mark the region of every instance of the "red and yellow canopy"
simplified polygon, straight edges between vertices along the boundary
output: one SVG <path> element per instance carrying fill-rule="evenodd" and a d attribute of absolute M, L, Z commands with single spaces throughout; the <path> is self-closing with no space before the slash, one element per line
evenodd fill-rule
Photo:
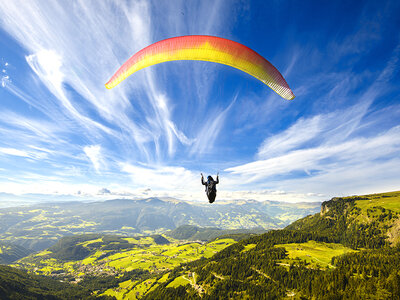
<path fill-rule="evenodd" d="M 133 73 L 149 66 L 169 61 L 182 60 L 197 60 L 214 62 L 234 67 L 251 75 L 263 82 L 271 88 L 282 97 L 288 100 L 294 99 L 295 97 L 281 73 L 268 61 L 256 52 L 241 44 L 227 39 L 211 36 L 200 36 L 184 36 L 171 38 L 157 42 L 139 51 L 123 64 L 106 84 L 106 88 L 110 89 L 114 87 Z"/>

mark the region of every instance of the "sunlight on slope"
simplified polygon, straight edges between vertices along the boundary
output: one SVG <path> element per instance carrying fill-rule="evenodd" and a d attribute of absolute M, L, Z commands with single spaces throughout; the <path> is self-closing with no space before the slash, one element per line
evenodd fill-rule
<path fill-rule="evenodd" d="M 332 257 L 341 255 L 352 252 L 357 252 L 357 251 L 339 244 L 335 243 L 328 243 L 312 241 L 309 241 L 305 243 L 297 243 L 283 244 L 275 245 L 275 247 L 284 247 L 288 254 L 289 259 L 293 260 L 298 258 L 298 259 L 302 260 L 311 265 L 310 267 L 315 267 L 319 266 L 324 268 L 328 267 L 332 267 L 331 262 Z M 290 263 L 291 261 L 286 260 L 281 263 Z"/>

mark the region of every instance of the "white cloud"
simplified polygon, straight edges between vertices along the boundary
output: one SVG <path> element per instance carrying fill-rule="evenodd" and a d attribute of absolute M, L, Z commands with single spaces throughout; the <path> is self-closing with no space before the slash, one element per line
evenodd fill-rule
<path fill-rule="evenodd" d="M 56 51 L 39 49 L 37 53 L 28 56 L 25 58 L 32 69 L 54 96 L 56 96 L 66 110 L 67 113 L 85 126 L 91 129 L 99 129 L 109 134 L 112 132 L 109 128 L 99 123 L 80 113 L 70 100 L 63 85 L 66 77 L 63 70 L 63 63 L 62 58 Z"/>
<path fill-rule="evenodd" d="M 110 190 L 106 188 L 103 188 L 99 190 L 98 194 L 100 195 L 111 194 L 111 191 Z"/>
<path fill-rule="evenodd" d="M 43 119 L 36 119 L 19 114 L 9 110 L 2 110 L 0 113 L 0 123 L 2 123 L 9 128 L 16 130 L 15 135 L 13 135 L 13 141 L 17 140 L 22 137 L 18 136 L 24 132 L 27 134 L 30 133 L 28 138 L 24 141 L 26 142 L 31 141 L 35 139 L 40 140 L 53 141 L 60 138 L 61 133 L 67 131 L 67 128 L 60 128 L 56 123 L 47 121 Z"/>
<path fill-rule="evenodd" d="M 30 157 L 30 154 L 25 151 L 19 150 L 20 149 L 8 148 L 0 148 L 0 153 L 2 154 L 15 156 L 26 157 Z"/>
<path fill-rule="evenodd" d="M 228 107 L 221 112 L 215 114 L 210 114 L 210 115 L 206 123 L 203 127 L 200 127 L 194 143 L 190 150 L 190 154 L 194 156 L 200 156 L 206 153 L 211 153 L 215 142 L 222 129 L 226 118 L 231 108 L 237 100 L 238 94 L 237 92 Z"/>
<path fill-rule="evenodd" d="M 129 175 L 132 179 L 132 185 L 139 187 L 151 187 L 152 190 L 179 190 L 183 191 L 186 190 L 190 191 L 196 188 L 198 182 L 200 182 L 199 176 L 197 176 L 192 172 L 182 167 L 166 166 L 139 166 L 125 163 L 121 163 L 121 170 Z"/>
<path fill-rule="evenodd" d="M 382 134 L 378 134 L 373 137 L 365 138 L 356 137 L 335 145 L 329 144 L 322 144 L 315 147 L 291 151 L 268 159 L 256 161 L 227 169 L 233 176 L 231 180 L 233 185 L 237 182 L 243 182 L 247 184 L 263 185 L 268 184 L 277 188 L 282 187 L 304 192 L 311 191 L 321 193 L 331 193 L 342 189 L 351 193 L 351 186 L 356 191 L 368 190 L 372 192 L 373 188 L 377 188 L 379 178 L 379 186 L 385 186 L 395 189 L 396 173 L 400 166 L 400 162 L 397 158 L 400 152 L 400 125 Z M 368 189 L 370 185 L 365 182 L 372 182 L 372 188 Z M 384 176 L 383 169 L 390 175 Z"/>
<path fill-rule="evenodd" d="M 41 50 L 35 54 L 27 56 L 26 59 L 32 68 L 38 75 L 42 77 L 42 80 L 50 83 L 49 85 L 54 87 L 57 90 L 61 90 L 64 79 L 64 75 L 62 71 L 63 62 L 61 56 L 53 50 Z"/>
<path fill-rule="evenodd" d="M 83 149 L 87 157 L 89 158 L 93 165 L 97 173 L 98 172 L 99 173 L 101 169 L 103 169 L 105 166 L 105 162 L 102 153 L 102 149 L 100 145 L 93 145 L 89 146 L 85 146 Z"/>
<path fill-rule="evenodd" d="M 178 142 L 185 147 L 191 145 L 194 141 L 190 134 L 181 129 L 178 122 L 173 118 L 174 101 L 165 95 L 164 74 L 157 74 L 150 69 L 145 70 L 111 91 L 105 89 L 104 84 L 120 64 L 135 52 L 159 39 L 154 31 L 158 24 L 168 22 L 169 34 L 179 35 L 198 32 L 199 25 L 203 34 L 214 34 L 218 31 L 228 30 L 234 19 L 222 13 L 231 5 L 222 1 L 214 1 L 211 17 L 209 3 L 201 2 L 187 7 L 186 2 L 181 2 L 182 9 L 188 16 L 182 17 L 181 11 L 175 9 L 180 3 L 152 5 L 147 1 L 138 1 L 115 4 L 108 2 L 95 3 L 82 1 L 71 4 L 62 2 L 50 2 L 43 5 L 43 1 L 29 1 L 29 3 L 13 1 L 2 4 L 0 11 L 3 27 L 31 53 L 27 58 L 27 62 L 40 80 L 58 100 L 59 104 L 47 99 L 39 99 L 43 103 L 42 110 L 51 115 L 48 110 L 58 110 L 82 125 L 82 133 L 92 140 L 104 134 L 121 141 L 129 148 L 138 148 L 135 152 L 137 160 L 151 162 L 164 159 L 167 152 L 169 157 L 175 156 Z M 77 103 L 65 86 L 70 87 L 82 97 Z M 91 111 L 95 109 L 101 118 L 100 122 L 89 116 L 88 105 Z M 201 80 L 208 83 L 201 89 L 210 88 L 210 79 L 203 76 Z M 166 11 L 173 15 L 177 10 L 176 18 L 170 20 Z M 12 89 L 17 91 L 20 83 L 16 82 Z M 193 76 L 194 81 L 201 78 Z"/>
<path fill-rule="evenodd" d="M 1 78 L 1 85 L 3 88 L 6 87 L 7 84 L 11 82 L 10 77 L 7 75 L 3 75 Z"/>
<path fill-rule="evenodd" d="M 300 119 L 293 125 L 281 134 L 274 136 L 265 140 L 260 147 L 257 154 L 261 158 L 271 157 L 279 153 L 284 153 L 293 149 L 295 149 L 308 143 L 318 135 L 322 131 L 321 116 L 317 116 L 307 119 Z"/>

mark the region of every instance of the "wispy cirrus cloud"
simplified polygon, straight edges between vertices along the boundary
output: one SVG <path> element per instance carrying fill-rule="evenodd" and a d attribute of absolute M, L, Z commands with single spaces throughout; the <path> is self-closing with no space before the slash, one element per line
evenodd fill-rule
<path fill-rule="evenodd" d="M 163 159 L 166 151 L 171 158 L 176 152 L 176 142 L 190 146 L 197 137 L 182 131 L 172 115 L 173 100 L 166 96 L 160 76 L 151 70 L 144 70 L 141 75 L 111 91 L 105 91 L 104 83 L 122 62 L 121 57 L 127 58 L 134 53 L 154 41 L 156 33 L 155 26 L 160 23 L 153 18 L 159 17 L 164 21 L 169 18 L 164 12 L 176 10 L 177 5 L 153 5 L 146 1 L 133 1 L 113 6 L 111 2 L 94 3 L 90 2 L 75 2 L 71 3 L 51 2 L 44 6 L 38 1 L 33 1 L 22 6 L 16 2 L 6 3 L 1 10 L 2 24 L 31 54 L 27 55 L 27 62 L 42 84 L 54 95 L 58 102 L 42 99 L 45 104 L 43 110 L 59 110 L 80 125 L 89 137 L 104 134 L 131 144 L 126 146 L 138 149 L 137 158 L 143 161 L 151 159 Z M 211 17 L 209 6 L 204 3 L 197 3 L 196 8 L 184 9 L 176 12 L 176 18 L 168 24 L 174 29 L 167 31 L 176 35 L 196 33 L 199 26 L 183 21 L 190 19 L 185 14 L 192 15 L 199 21 L 204 20 L 198 33 L 211 34 L 228 29 L 229 18 L 221 15 L 228 5 L 216 0 Z M 66 87 L 70 87 L 81 96 L 78 101 Z M 96 110 L 99 121 L 95 120 L 91 109 Z M 14 92 L 18 93 L 18 82 L 14 82 Z M 203 78 L 209 82 L 203 86 L 210 88 L 209 79 Z M 75 13 L 69 14 L 64 13 L 71 10 Z M 113 128 L 119 128 L 118 133 Z"/>
<path fill-rule="evenodd" d="M 376 175 L 386 169 L 387 174 L 395 173 L 400 168 L 398 157 L 400 150 L 400 126 L 395 126 L 386 131 L 374 130 L 381 123 L 390 115 L 398 117 L 400 107 L 393 107 L 391 112 L 385 110 L 380 114 L 376 113 L 372 121 L 365 117 L 365 122 L 353 121 L 354 114 L 339 111 L 325 115 L 320 115 L 307 119 L 301 119 L 285 131 L 266 140 L 259 150 L 258 160 L 238 166 L 226 169 L 232 176 L 231 180 L 233 185 L 239 182 L 264 186 L 265 182 L 272 187 L 301 191 L 312 190 L 319 193 L 332 193 L 340 187 L 345 192 L 351 193 L 351 188 L 363 186 L 363 182 L 374 182 L 375 189 L 376 177 L 387 179 L 379 184 L 393 189 L 395 185 L 395 177 Z M 370 131 L 368 137 L 364 137 L 358 133 Z M 365 186 L 363 190 L 367 192 L 374 192 Z M 327 122 L 321 125 L 321 120 Z"/>
<path fill-rule="evenodd" d="M 44 159 L 38 173 L 45 172 L 46 167 L 53 166 L 52 174 L 62 174 L 66 168 L 62 161 L 71 163 L 78 167 L 72 172 L 81 178 L 84 173 L 79 170 L 92 167 L 96 174 L 106 174 L 108 168 L 117 169 L 121 165 L 129 165 L 130 175 L 136 168 L 148 175 L 148 183 L 155 184 L 152 175 L 164 182 L 171 176 L 175 179 L 191 171 L 168 166 L 162 161 L 174 158 L 178 148 L 198 149 L 201 141 L 210 151 L 221 127 L 226 114 L 217 108 L 209 107 L 206 113 L 215 116 L 213 137 L 198 132 L 197 128 L 204 128 L 209 119 L 197 118 L 201 123 L 195 127 L 197 131 L 187 132 L 181 128 L 182 122 L 174 116 L 176 99 L 166 93 L 165 72 L 145 70 L 133 80 L 128 81 L 111 91 L 105 89 L 104 84 L 119 65 L 133 53 L 159 39 L 181 34 L 214 34 L 229 30 L 230 17 L 222 14 L 230 5 L 221 1 L 213 2 L 212 16 L 207 2 L 188 6 L 182 1 L 183 10 L 176 11 L 176 4 L 166 4 L 154 5 L 147 1 L 134 1 L 115 4 L 106 1 L 99 3 L 78 1 L 69 3 L 32 1 L 24 4 L 17 2 L 6 2 L 0 9 L 1 25 L 26 51 L 25 59 L 32 72 L 23 79 L 16 77 L 12 82 L 3 76 L 3 86 L 12 95 L 40 113 L 40 117 L 29 117 L 10 111 L 2 113 L 3 155 L 18 155 L 23 158 L 38 158 L 40 152 Z M 214 70 L 214 65 L 194 65 L 194 76 L 188 71 L 184 74 L 175 74 L 179 78 L 191 77 L 198 86 L 198 96 L 205 106 L 204 98 L 212 87 L 209 83 L 212 73 L 203 70 Z M 136 165 L 137 162 L 166 165 L 162 168 L 154 167 L 142 168 L 142 164 Z M 104 156 L 107 152 L 112 154 L 106 168 Z M 176 15 L 168 21 L 168 27 L 164 26 L 169 16 L 166 10 Z M 162 24 L 167 31 L 163 33 L 156 28 Z M 30 186 L 24 178 L 25 187 Z M 12 141 L 7 136 L 16 136 Z M 18 148 L 7 147 L 7 143 Z M 125 161 L 136 161 L 135 165 Z"/>
<path fill-rule="evenodd" d="M 200 156 L 206 153 L 211 153 L 215 142 L 217 138 L 220 133 L 223 126 L 226 118 L 232 107 L 235 103 L 238 97 L 238 93 L 236 93 L 231 102 L 222 112 L 218 112 L 214 115 L 210 114 L 209 118 L 203 127 L 199 128 L 199 132 L 197 136 L 196 140 L 190 150 L 190 155 L 195 155 Z"/>
<path fill-rule="evenodd" d="M 380 186 L 395 186 L 394 181 L 391 177 L 382 175 L 382 170 L 389 167 L 386 173 L 391 174 L 400 167 L 398 157 L 400 150 L 400 123 L 393 121 L 399 118 L 399 106 L 395 105 L 388 109 L 377 110 L 370 108 L 377 99 L 386 93 L 391 79 L 397 71 L 399 46 L 396 46 L 385 66 L 377 75 L 375 80 L 359 97 L 358 104 L 328 113 L 316 114 L 307 118 L 299 118 L 295 123 L 285 130 L 265 139 L 259 147 L 255 161 L 224 170 L 233 175 L 231 179 L 233 185 L 238 181 L 257 184 L 267 181 L 272 186 L 279 188 L 286 186 L 300 190 L 312 188 L 318 192 L 333 190 L 338 186 L 350 192 L 349 180 L 353 180 L 353 186 L 362 186 L 361 182 L 375 182 L 378 172 L 381 178 L 386 178 L 380 182 Z M 392 125 L 383 130 L 379 125 L 388 123 L 392 119 Z M 350 98 L 349 92 L 341 97 Z M 368 187 L 364 187 L 364 191 L 368 191 Z"/>
<path fill-rule="evenodd" d="M 98 172 L 106 165 L 103 158 L 102 149 L 100 145 L 90 145 L 92 146 L 87 146 L 83 148 L 83 149 L 85 153 L 92 163 L 97 173 Z"/>
<path fill-rule="evenodd" d="M 268 159 L 255 161 L 244 165 L 227 169 L 229 171 L 237 174 L 250 175 L 250 180 L 259 180 L 260 178 L 287 174 L 297 171 L 311 171 L 320 172 L 326 169 L 333 167 L 338 164 L 342 167 L 347 163 L 348 167 L 359 164 L 363 161 L 370 161 L 393 157 L 398 153 L 400 145 L 400 127 L 395 127 L 385 133 L 371 138 L 355 138 L 335 145 L 329 144 L 323 144 L 315 147 L 297 150 Z"/>
<path fill-rule="evenodd" d="M 0 13 L 1 36 L 17 46 L 1 60 L 0 121 L 0 193 L 11 180 L 13 190 L 66 193 L 79 197 L 146 196 L 176 195 L 188 199 L 204 197 L 197 173 L 222 169 L 219 195 L 227 199 L 240 198 L 262 199 L 266 197 L 300 199 L 325 197 L 339 185 L 351 193 L 351 184 L 360 191 L 374 181 L 373 189 L 394 187 L 396 176 L 400 111 L 396 80 L 399 68 L 399 46 L 388 32 L 394 19 L 395 3 L 391 2 L 378 8 L 368 1 L 339 27 L 328 21 L 342 19 L 341 5 L 335 6 L 324 21 L 312 17 L 304 25 L 304 17 L 321 11 L 297 13 L 306 7 L 287 3 L 290 22 L 256 17 L 267 8 L 258 2 L 226 1 L 108 1 L 16 1 L 2 2 Z M 298 97 L 293 101 L 283 101 L 266 87 L 260 87 L 243 75 L 243 81 L 228 67 L 206 62 L 174 62 L 162 64 L 141 70 L 112 90 L 106 90 L 104 84 L 118 67 L 135 52 L 161 39 L 188 34 L 216 35 L 258 47 L 260 54 L 268 53 L 268 59 L 277 64 Z M 279 9 L 269 5 L 268 12 L 279 16 Z M 37 181 L 46 183 L 46 189 L 37 188 Z"/>
<path fill-rule="evenodd" d="M 19 150 L 20 149 L 8 148 L 0 148 L 0 153 L 4 155 L 8 155 L 24 157 L 31 157 L 31 155 L 25 151 Z"/>

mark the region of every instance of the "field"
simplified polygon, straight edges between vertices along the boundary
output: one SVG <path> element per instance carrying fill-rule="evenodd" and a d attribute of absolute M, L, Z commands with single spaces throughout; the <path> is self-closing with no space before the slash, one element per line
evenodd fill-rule
<path fill-rule="evenodd" d="M 139 269 L 146 270 L 155 275 L 161 274 L 158 279 L 156 275 L 143 281 L 133 281 L 129 280 L 120 282 L 118 287 L 106 290 L 104 294 L 114 296 L 118 299 L 133 299 L 156 287 L 159 282 L 164 282 L 167 278 L 170 270 L 182 263 L 189 262 L 203 257 L 207 259 L 231 244 L 236 243 L 233 239 L 217 239 L 209 243 L 195 242 L 184 242 L 168 238 L 171 243 L 165 243 L 164 237 L 128 237 L 104 236 L 100 238 L 96 236 L 82 242 L 77 243 L 71 249 L 72 253 L 79 247 L 90 250 L 90 255 L 82 259 L 69 260 L 57 259 L 58 252 L 52 248 L 29 256 L 20 260 L 15 266 L 31 270 L 34 274 L 46 275 L 76 283 L 81 281 L 87 275 L 98 276 L 113 276 L 117 277 L 126 272 Z M 189 283 L 189 281 L 182 278 L 182 283 Z"/>
<path fill-rule="evenodd" d="M 309 241 L 305 243 L 297 243 L 283 244 L 275 245 L 275 247 L 284 247 L 288 254 L 289 260 L 282 261 L 283 265 L 289 264 L 295 260 L 299 259 L 306 262 L 310 267 L 315 268 L 323 268 L 332 267 L 331 262 L 332 257 L 337 256 L 356 251 L 337 243 L 326 243 L 313 241 Z"/>
<path fill-rule="evenodd" d="M 382 207 L 386 209 L 389 209 L 395 212 L 399 212 L 400 214 L 400 192 L 398 191 L 396 192 L 387 193 L 381 194 L 374 194 L 363 196 L 362 197 L 367 199 L 360 200 L 356 200 L 356 203 L 357 207 L 361 208 L 363 213 L 366 213 L 368 209 L 373 209 L 376 207 Z"/>
<path fill-rule="evenodd" d="M 152 245 L 145 249 L 136 249 L 108 256 L 108 261 L 107 265 L 116 269 L 130 271 L 136 269 L 151 269 L 155 271 L 164 271 L 172 268 L 182 263 L 190 261 L 202 257 L 207 258 L 226 247 L 234 243 L 235 241 L 231 239 L 222 239 L 210 243 L 204 244 L 197 242 L 183 243 L 185 244 L 175 243 L 171 245 Z"/>
<path fill-rule="evenodd" d="M 148 250 L 135 252 L 129 250 L 124 257 L 109 257 L 112 261 L 109 265 L 118 269 L 126 268 L 126 271 L 137 269 L 149 269 L 155 272 L 172 270 L 176 266 L 182 263 L 191 261 L 203 257 L 207 258 L 212 256 L 219 251 L 236 242 L 232 239 L 221 239 L 206 244 L 196 243 L 189 243 L 181 244 L 177 243 L 167 246 L 151 246 Z M 169 273 L 166 273 L 158 279 L 153 278 L 140 282 L 135 282 L 127 281 L 120 283 L 118 288 L 107 290 L 104 295 L 114 296 L 118 299 L 135 299 L 156 288 L 159 284 L 167 280 Z M 171 283 L 171 287 L 176 287 L 180 285 L 190 284 L 190 280 L 183 276 L 178 278 Z"/>

